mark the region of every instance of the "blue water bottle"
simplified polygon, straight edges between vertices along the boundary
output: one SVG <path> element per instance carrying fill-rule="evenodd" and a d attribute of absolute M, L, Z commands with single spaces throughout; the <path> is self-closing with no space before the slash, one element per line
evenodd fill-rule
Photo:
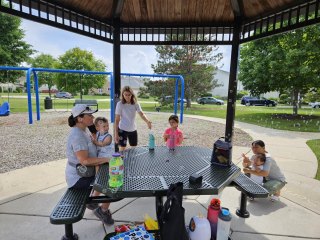
<path fill-rule="evenodd" d="M 152 131 L 150 131 L 149 134 L 149 150 L 154 150 L 155 146 L 155 139 L 154 135 Z"/>

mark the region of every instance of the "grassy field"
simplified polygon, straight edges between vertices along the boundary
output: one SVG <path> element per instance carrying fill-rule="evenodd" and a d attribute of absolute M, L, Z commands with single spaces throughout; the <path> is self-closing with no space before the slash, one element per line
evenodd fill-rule
<path fill-rule="evenodd" d="M 244 106 L 238 104 L 236 107 L 235 119 L 238 121 L 249 123 L 265 127 L 284 130 L 310 132 L 320 132 L 320 109 L 314 109 L 307 107 L 299 109 L 299 115 L 294 117 L 292 114 L 292 106 L 265 107 L 251 106 L 250 107 Z M 193 103 L 191 108 L 185 109 L 184 113 L 189 114 L 220 118 L 226 119 L 226 105 L 222 106 L 212 105 L 201 105 Z M 26 94 L 10 94 L 9 102 L 10 104 L 11 112 L 28 112 Z M 74 99 L 58 99 L 52 98 L 54 109 L 71 109 L 74 103 Z M 99 109 L 110 109 L 110 96 L 88 96 L 84 95 L 82 99 L 95 99 L 99 101 Z M 155 106 L 159 106 L 159 104 L 154 102 L 154 99 L 138 99 L 144 111 L 155 111 Z M 320 166 L 320 139 L 316 140 L 311 140 L 307 142 L 308 146 L 311 148 L 317 157 L 318 161 L 318 166 Z M 44 100 L 47 94 L 44 95 L 40 94 L 40 107 L 41 111 L 44 111 Z M 173 112 L 172 107 L 167 106 L 161 108 L 161 112 Z M 2 94 L 0 97 L 0 104 L 1 104 L 8 99 L 6 94 Z M 320 168 L 318 168 L 316 179 L 320 180 Z M 35 113 L 35 98 L 32 99 L 33 111 Z"/>
<path fill-rule="evenodd" d="M 318 167 L 317 172 L 315 178 L 315 179 L 320 180 L 320 166 L 319 168 L 320 164 L 320 139 L 316 139 L 318 140 L 311 140 L 307 141 L 307 144 L 314 153 L 316 155 L 318 162 Z"/>
<path fill-rule="evenodd" d="M 235 119 L 238 121 L 250 123 L 261 126 L 270 128 L 294 131 L 313 132 L 320 132 L 320 109 L 314 109 L 307 107 L 299 109 L 299 116 L 292 116 L 292 107 L 290 106 L 267 107 L 261 106 L 247 106 L 237 105 L 236 108 Z M 226 105 L 221 106 L 213 105 L 201 105 L 194 103 L 190 109 L 184 109 L 186 114 L 200 115 L 204 116 L 221 118 L 226 119 Z M 11 94 L 9 99 L 11 112 L 28 112 L 27 103 L 26 94 Z M 52 98 L 54 109 L 70 109 L 73 107 L 74 99 L 58 99 Z M 99 100 L 99 109 L 110 109 L 110 96 L 90 96 L 84 95 L 82 99 L 95 99 Z M 153 102 L 155 99 L 138 99 L 145 111 L 155 111 L 155 107 L 160 104 Z M 44 98 L 49 95 L 40 94 L 40 107 L 41 111 L 44 111 Z M 173 112 L 172 108 L 168 107 L 162 107 L 161 112 Z M 2 94 L 0 98 L 0 104 L 4 101 L 8 101 L 6 94 Z M 35 98 L 32 99 L 33 107 L 33 111 L 35 111 Z"/>
<path fill-rule="evenodd" d="M 236 107 L 235 120 L 243 122 L 250 123 L 261 126 L 270 128 L 294 131 L 313 132 L 320 132 L 320 109 L 305 108 L 299 109 L 299 116 L 292 116 L 292 107 L 290 106 L 269 107 L 259 106 L 254 106 L 246 107 L 248 106 L 237 105 Z M 212 105 L 205 105 L 193 104 L 191 108 L 184 111 L 184 113 L 189 114 L 207 116 L 209 117 L 226 118 L 226 105 L 222 106 Z M 149 107 L 142 108 L 147 111 L 154 111 L 154 106 Z M 160 111 L 165 111 L 172 112 L 172 109 L 165 108 Z"/>

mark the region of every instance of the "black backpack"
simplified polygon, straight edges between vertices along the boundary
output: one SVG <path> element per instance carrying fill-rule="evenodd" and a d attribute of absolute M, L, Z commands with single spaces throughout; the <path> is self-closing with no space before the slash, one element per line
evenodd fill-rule
<path fill-rule="evenodd" d="M 189 240 L 188 234 L 186 230 L 184 214 L 186 210 L 182 207 L 183 185 L 182 181 L 174 184 L 171 184 L 167 193 L 167 199 L 163 207 L 160 218 L 161 233 L 161 239 L 170 240 Z"/>

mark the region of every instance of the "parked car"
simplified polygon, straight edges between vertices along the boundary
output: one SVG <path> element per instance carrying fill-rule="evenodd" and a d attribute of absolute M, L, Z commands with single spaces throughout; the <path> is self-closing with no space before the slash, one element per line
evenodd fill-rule
<path fill-rule="evenodd" d="M 185 105 L 187 102 L 187 101 L 184 97 L 183 102 Z M 178 103 L 182 102 L 181 101 L 181 98 L 178 98 Z"/>
<path fill-rule="evenodd" d="M 320 102 L 312 102 L 314 103 L 309 103 L 309 105 L 313 108 L 318 108 L 319 110 L 320 106 Z"/>
<path fill-rule="evenodd" d="M 73 98 L 72 94 L 68 92 L 57 92 L 55 95 L 56 98 L 69 98 L 67 99 Z"/>
<path fill-rule="evenodd" d="M 276 106 L 278 102 L 264 98 L 260 98 L 251 96 L 244 96 L 243 98 L 242 96 L 241 103 L 242 105 L 251 106 L 265 106 L 269 107 L 272 106 Z"/>
<path fill-rule="evenodd" d="M 167 102 L 172 103 L 174 102 L 174 97 L 170 95 L 169 96 L 165 96 L 161 98 L 162 103 L 163 102 Z M 187 101 L 184 97 L 183 102 L 185 105 L 187 102 Z M 178 103 L 180 103 L 181 99 L 182 98 L 178 98 Z"/>
<path fill-rule="evenodd" d="M 210 104 L 223 105 L 224 103 L 224 101 L 219 99 L 217 99 L 213 97 L 202 97 L 197 99 L 197 103 L 202 104 Z"/>

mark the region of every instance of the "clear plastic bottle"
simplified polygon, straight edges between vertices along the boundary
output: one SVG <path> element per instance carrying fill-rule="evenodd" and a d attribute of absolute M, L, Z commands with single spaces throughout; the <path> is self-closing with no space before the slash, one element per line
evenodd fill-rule
<path fill-rule="evenodd" d="M 175 140 L 176 142 L 175 137 L 174 131 L 173 133 L 172 131 L 169 137 L 169 141 L 168 146 L 169 150 L 170 150 L 174 151 L 175 149 L 176 144 Z"/>
<path fill-rule="evenodd" d="M 114 153 L 116 154 L 113 154 L 111 159 L 109 163 L 109 179 L 108 184 L 109 182 L 109 187 L 114 188 L 115 188 L 119 187 L 123 185 L 123 178 L 124 170 L 123 159 L 122 159 L 120 154 L 118 153 Z"/>
<path fill-rule="evenodd" d="M 231 225 L 231 215 L 229 209 L 225 208 L 222 208 L 219 214 L 217 229 L 217 236 L 216 240 L 228 240 L 229 238 L 230 229 Z"/>

